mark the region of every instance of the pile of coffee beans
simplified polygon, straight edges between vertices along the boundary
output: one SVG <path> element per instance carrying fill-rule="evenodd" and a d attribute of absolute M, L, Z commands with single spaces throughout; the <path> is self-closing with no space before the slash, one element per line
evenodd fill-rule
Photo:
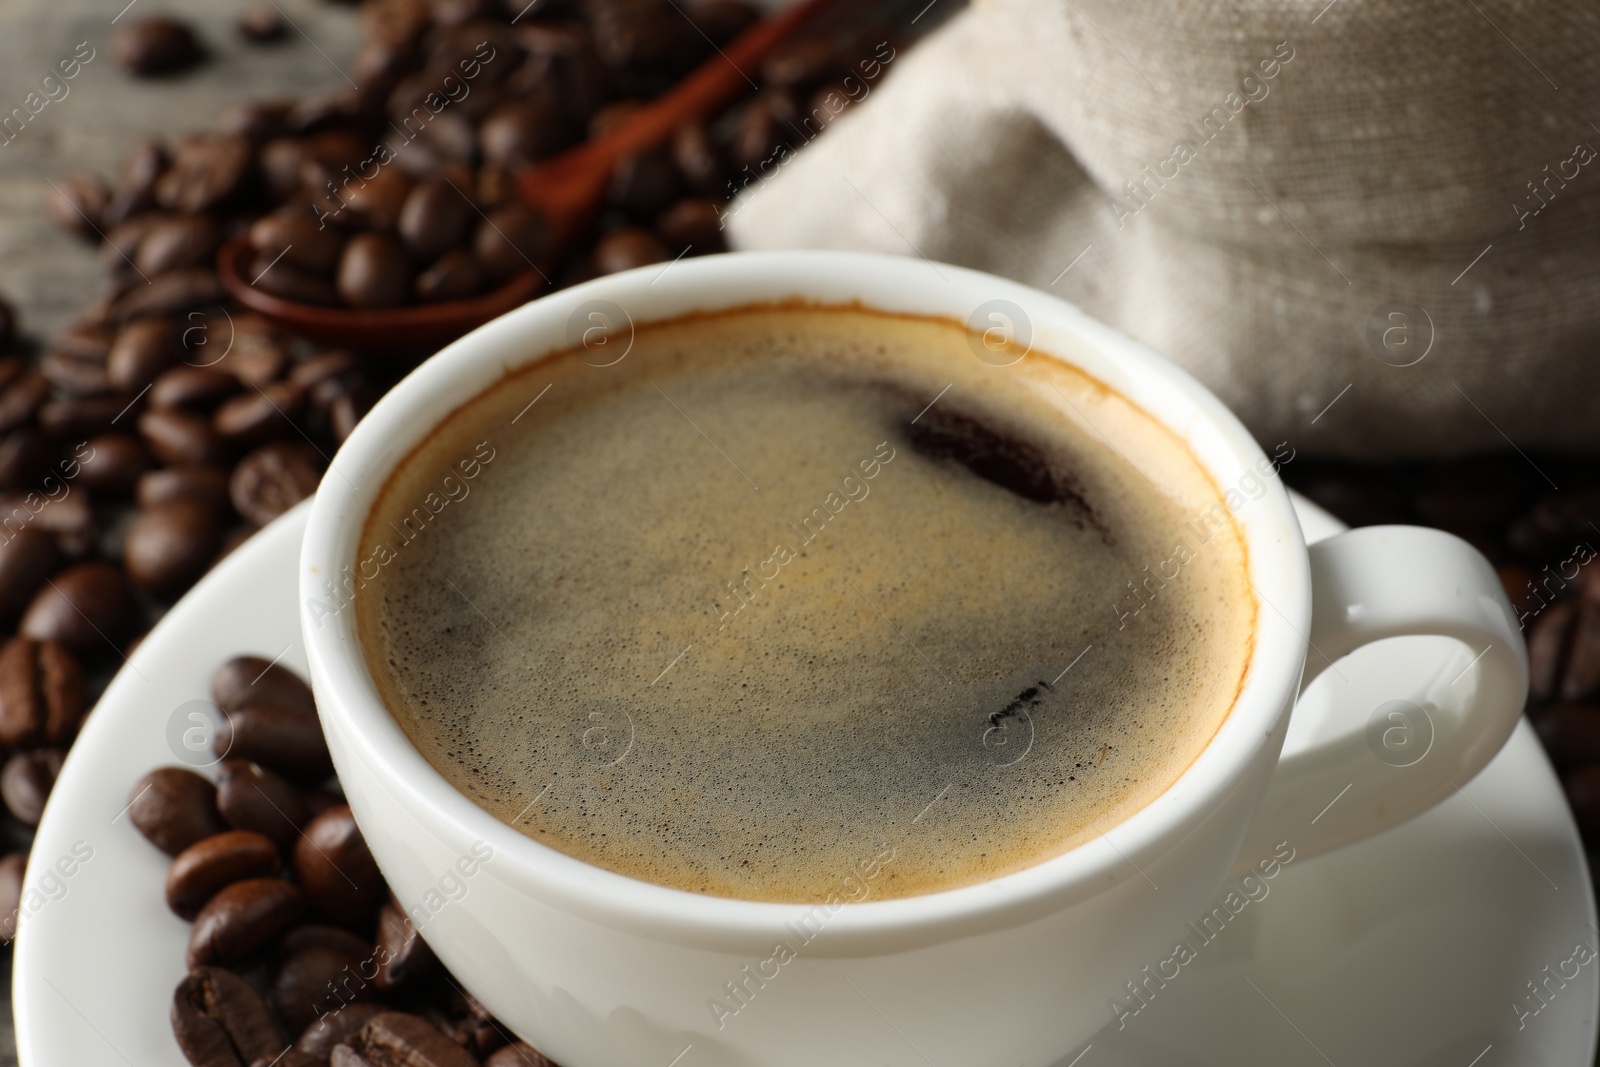
<path fill-rule="evenodd" d="M 204 58 L 205 51 L 192 27 L 184 20 L 164 15 L 154 15 L 130 21 L 114 32 L 110 42 L 113 58 L 124 71 L 137 77 L 146 77 L 174 74 L 194 66 Z"/>
<path fill-rule="evenodd" d="M 178 1045 L 194 1067 L 392 1067 L 554 1067 L 541 1053 L 511 1037 L 443 968 L 387 886 L 332 778 L 332 766 L 308 687 L 294 672 L 256 656 L 240 656 L 222 665 L 213 676 L 212 695 L 226 725 L 214 736 L 214 751 L 221 760 L 215 782 L 186 767 L 163 767 L 144 776 L 134 787 L 128 809 L 131 823 L 154 845 L 173 858 L 164 887 L 167 905 L 190 924 L 185 977 L 175 990 L 170 1020 Z"/>
<path fill-rule="evenodd" d="M 85 709 L 152 622 L 220 558 L 314 490 L 332 454 L 373 402 L 419 360 L 418 354 L 328 348 L 289 333 L 230 302 L 213 268 L 218 246 L 236 236 L 251 244 L 264 287 L 302 299 L 365 307 L 456 298 L 500 284 L 541 253 L 547 229 L 512 196 L 516 170 L 607 131 L 751 24 L 755 10 L 738 0 L 540 0 L 364 0 L 358 12 L 367 37 L 356 64 L 363 91 L 236 106 L 209 133 L 133 145 L 112 182 L 87 173 L 54 180 L 47 207 L 62 227 L 97 245 L 110 285 L 62 334 L 42 346 L 18 334 L 15 310 L 0 298 L 0 795 L 0 942 L 9 942 L 30 833 Z M 612 177 L 604 209 L 555 271 L 557 287 L 644 264 L 722 249 L 721 215 L 731 194 L 779 164 L 861 94 L 841 79 L 878 77 L 894 54 L 887 30 L 869 24 L 797 41 L 763 65 L 757 89 L 720 116 L 679 129 L 668 146 L 622 161 Z M 129 64 L 156 70 L 184 32 L 161 21 L 131 33 Z M 247 34 L 273 35 L 275 8 L 253 10 Z"/>
<path fill-rule="evenodd" d="M 863 61 L 878 69 L 892 48 L 872 30 L 830 35 L 793 46 L 764 65 L 765 87 L 712 124 L 689 124 L 667 146 L 623 160 L 614 170 L 603 215 L 551 270 L 549 221 L 517 200 L 516 174 L 613 128 L 757 19 L 757 11 L 739 0 L 699 0 L 680 9 L 672 0 L 546 0 L 524 20 L 518 4 L 483 0 L 365 0 L 360 13 L 367 37 L 351 73 L 361 88 L 310 99 L 261 101 L 229 109 L 214 130 L 173 144 L 141 143 L 129 153 L 114 184 L 83 174 L 58 182 L 52 211 L 64 226 L 101 243 L 114 287 L 86 324 L 114 326 L 225 302 L 210 263 L 223 239 L 242 234 L 251 250 L 242 273 L 265 292 L 306 304 L 377 308 L 460 299 L 491 290 L 542 264 L 558 284 L 722 247 L 721 212 L 726 201 L 788 142 L 808 139 L 855 97 L 836 86 Z M 151 20 L 131 28 L 153 39 L 166 22 Z M 801 101 L 819 93 L 822 101 L 805 114 Z M 89 386 L 104 377 L 75 365 Z M 112 388 L 142 387 L 122 374 Z M 79 362 L 103 367 L 92 352 L 78 355 Z"/>

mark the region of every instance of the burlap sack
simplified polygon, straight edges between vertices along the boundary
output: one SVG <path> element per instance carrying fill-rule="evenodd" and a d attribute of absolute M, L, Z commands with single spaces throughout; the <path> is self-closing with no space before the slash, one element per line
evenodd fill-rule
<path fill-rule="evenodd" d="M 1593 450 L 1600 442 L 1600 365 L 1592 356 L 1600 319 L 1600 128 L 1587 120 L 1600 87 L 1600 10 L 1589 4 L 1475 0 L 1162 0 L 983 0 L 893 63 L 885 78 L 806 150 L 762 175 L 728 220 L 736 246 L 858 248 L 924 256 L 1018 278 L 1070 300 L 1179 361 L 1217 392 L 1263 440 L 1349 456 L 1437 455 L 1506 448 Z"/>

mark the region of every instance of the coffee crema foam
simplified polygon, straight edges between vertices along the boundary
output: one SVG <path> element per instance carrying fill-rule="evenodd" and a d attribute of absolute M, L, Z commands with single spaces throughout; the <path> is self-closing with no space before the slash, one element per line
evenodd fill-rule
<path fill-rule="evenodd" d="M 679 890 L 759 901 L 853 900 L 848 884 L 883 900 L 967 886 L 1026 868 L 1093 838 L 1154 800 L 1191 764 L 1229 714 L 1249 666 L 1256 610 L 1241 536 L 1212 481 L 1177 437 L 1107 386 L 1038 351 L 1005 368 L 978 360 L 962 324 L 844 307 L 769 305 L 638 326 L 626 359 L 598 368 L 577 348 L 517 370 L 449 416 L 391 475 L 364 527 L 356 625 L 381 697 L 409 738 L 452 785 L 516 830 L 583 862 Z M 1175 578 L 1144 587 L 1145 608 L 1128 618 L 1116 608 L 1181 543 L 1192 547 Z M 1204 515 L 1208 540 L 1183 530 Z"/>

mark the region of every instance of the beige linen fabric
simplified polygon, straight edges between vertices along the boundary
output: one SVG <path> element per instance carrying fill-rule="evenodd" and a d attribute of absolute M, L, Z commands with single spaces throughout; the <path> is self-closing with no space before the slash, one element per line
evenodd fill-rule
<path fill-rule="evenodd" d="M 1595 348 L 1600 311 L 1600 126 L 1600 9 L 1588 4 L 1505 0 L 981 0 L 895 62 L 864 102 L 843 114 L 816 143 L 767 172 L 733 208 L 728 227 L 737 248 L 856 248 L 923 256 L 1014 277 L 1066 298 L 1174 358 L 1216 391 L 1264 442 L 1287 440 L 1316 453 L 1379 456 L 1455 454 L 1508 447 L 1592 451 L 1600 443 Z"/>

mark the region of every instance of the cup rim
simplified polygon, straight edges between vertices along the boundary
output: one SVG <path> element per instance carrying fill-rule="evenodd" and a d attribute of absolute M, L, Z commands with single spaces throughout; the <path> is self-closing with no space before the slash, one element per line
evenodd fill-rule
<path fill-rule="evenodd" d="M 366 514 L 395 464 L 443 418 L 508 371 L 572 346 L 567 330 L 584 305 L 609 300 L 634 322 L 785 299 L 966 319 L 979 304 L 1002 299 L 1021 309 L 1032 325 L 1033 347 L 1075 365 L 1114 387 L 1183 438 L 1220 489 L 1229 488 L 1266 456 L 1238 419 L 1195 379 L 1162 356 L 1050 294 L 981 272 L 924 260 L 857 252 L 785 251 L 724 253 L 605 276 L 533 301 L 488 323 L 438 352 L 389 391 L 359 423 L 334 457 L 311 506 L 300 562 L 301 624 L 323 726 L 355 750 L 355 757 L 432 829 L 462 842 L 484 841 L 494 848 L 496 875 L 537 896 L 601 921 L 685 935 L 765 935 L 811 905 L 715 897 L 662 886 L 592 866 L 536 841 L 495 818 L 449 784 L 411 743 L 380 699 L 355 636 L 354 612 L 341 610 L 327 618 L 325 581 L 355 559 Z M 829 940 L 837 949 L 887 933 L 938 926 L 956 930 L 1094 895 L 1142 874 L 1140 859 L 1155 860 L 1236 787 L 1266 748 L 1275 759 L 1305 655 L 1311 608 L 1308 560 L 1297 519 L 1280 478 L 1269 478 L 1266 493 L 1232 515 L 1244 536 L 1257 610 L 1252 657 L 1239 695 L 1221 726 L 1189 767 L 1160 795 L 1098 837 L 1019 871 L 975 884 L 923 895 L 848 904 L 829 913 Z"/>

